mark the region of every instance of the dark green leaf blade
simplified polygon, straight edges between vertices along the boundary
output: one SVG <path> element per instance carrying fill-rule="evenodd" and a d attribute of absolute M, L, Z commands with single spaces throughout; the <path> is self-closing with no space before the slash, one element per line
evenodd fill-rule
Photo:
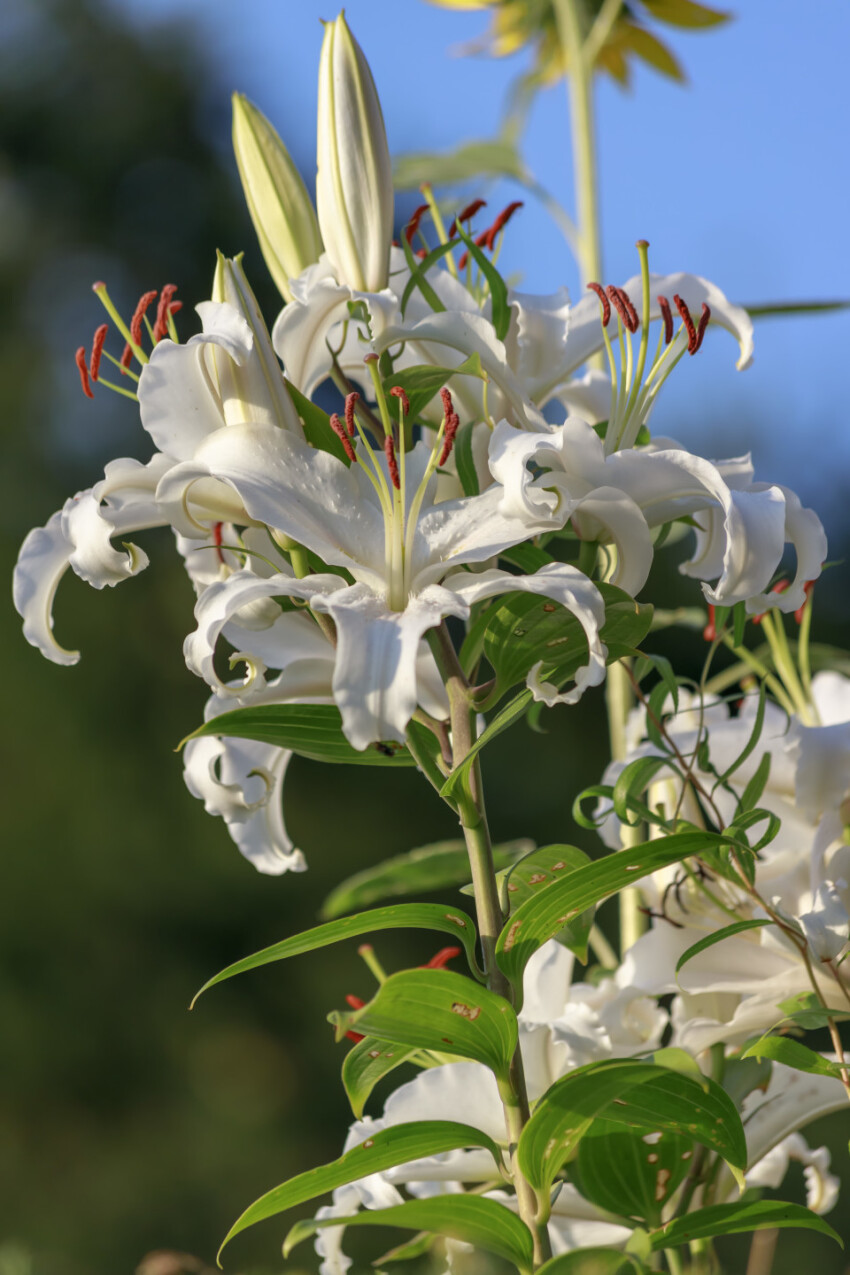
<path fill-rule="evenodd" d="M 407 748 L 396 743 L 374 744 L 361 751 L 354 749 L 343 735 L 339 710 L 334 705 L 286 704 L 267 704 L 231 711 L 209 720 L 185 739 L 222 735 L 252 739 L 278 746 L 310 759 L 329 763 L 383 766 L 411 766 L 415 764 Z"/>
<path fill-rule="evenodd" d="M 342 1081 L 355 1118 L 361 1120 L 366 1101 L 377 1083 L 385 1076 L 414 1056 L 417 1052 L 415 1048 L 393 1044 L 373 1037 L 366 1036 L 352 1047 L 346 1055 L 342 1067 Z"/>
<path fill-rule="evenodd" d="M 768 1035 L 755 1042 L 742 1052 L 741 1058 L 770 1059 L 799 1071 L 841 1079 L 841 1069 L 838 1064 L 830 1061 L 796 1040 L 785 1036 Z"/>
<path fill-rule="evenodd" d="M 694 1145 L 690 1136 L 673 1132 L 640 1134 L 601 1118 L 596 1120 L 579 1144 L 577 1159 L 571 1167 L 571 1174 L 583 1196 L 605 1210 L 650 1227 L 660 1225 L 663 1207 L 687 1175 L 693 1157 Z"/>
<path fill-rule="evenodd" d="M 488 1135 L 470 1126 L 448 1121 L 418 1121 L 385 1129 L 352 1148 L 336 1160 L 300 1174 L 263 1195 L 238 1218 L 224 1239 L 218 1255 L 233 1237 L 256 1223 L 277 1215 L 299 1204 L 369 1175 L 419 1158 L 466 1147 L 484 1147 L 493 1155 L 495 1164 L 501 1167 L 501 1154 L 498 1147 Z"/>
<path fill-rule="evenodd" d="M 506 1077 L 517 1042 L 517 1022 L 515 1013 L 507 1001 L 470 980 L 450 970 L 415 969 L 399 972 L 387 978 L 371 1001 L 361 1009 L 348 1012 L 335 1012 L 328 1017 L 336 1028 L 338 1039 L 351 1030 L 403 1045 L 446 1053 L 484 1063 L 500 1078 Z"/>
<path fill-rule="evenodd" d="M 330 1225 L 368 1225 L 398 1227 L 441 1234 L 470 1243 L 476 1248 L 496 1254 L 517 1266 L 524 1274 L 531 1271 L 533 1264 L 533 1246 L 530 1232 L 516 1214 L 496 1201 L 466 1194 L 462 1195 L 443 1195 L 429 1199 L 413 1200 L 386 1209 L 366 1210 L 349 1217 L 305 1221 L 292 1228 L 284 1244 L 284 1258 L 288 1256 L 294 1246 L 322 1227 Z"/>
<path fill-rule="evenodd" d="M 673 1247 L 700 1239 L 721 1235 L 771 1228 L 799 1227 L 819 1232 L 835 1240 L 843 1247 L 841 1238 L 830 1225 L 819 1216 L 803 1206 L 774 1200 L 762 1200 L 754 1202 L 735 1202 L 709 1206 L 671 1221 L 651 1236 L 653 1250 Z"/>
<path fill-rule="evenodd" d="M 642 1275 L 649 1270 L 636 1257 L 619 1250 L 597 1247 L 579 1249 L 559 1255 L 538 1268 L 537 1275 Z"/>
<path fill-rule="evenodd" d="M 427 929 L 449 934 L 462 945 L 476 970 L 474 951 L 476 936 L 473 920 L 462 911 L 437 904 L 396 904 L 332 921 L 281 941 L 230 965 L 205 983 L 196 995 L 192 1004 L 209 988 L 237 975 L 283 959 L 309 952 L 328 945 L 375 931 L 405 928 Z"/>

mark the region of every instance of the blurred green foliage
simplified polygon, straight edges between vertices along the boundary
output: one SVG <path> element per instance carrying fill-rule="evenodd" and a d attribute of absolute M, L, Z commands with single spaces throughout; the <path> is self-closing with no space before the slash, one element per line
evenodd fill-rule
<path fill-rule="evenodd" d="M 287 820 L 311 867 L 307 875 L 263 878 L 240 858 L 224 830 L 184 789 L 175 743 L 200 721 L 205 691 L 181 663 L 181 641 L 191 626 L 192 592 L 166 533 L 144 537 L 152 567 L 126 588 L 95 593 L 70 576 L 62 584 L 56 614 L 59 639 L 84 653 L 76 669 L 52 667 L 23 642 L 12 607 L 0 610 L 4 652 L 2 763 L 5 790 L 0 932 L 0 1275 L 114 1275 L 141 1267 L 143 1275 L 205 1274 L 221 1238 L 242 1208 L 271 1185 L 338 1153 L 349 1117 L 338 1075 L 342 1054 L 324 1017 L 349 992 L 369 995 L 372 979 L 349 943 L 216 988 L 190 1016 L 187 1003 L 206 978 L 234 959 L 316 922 L 323 898 L 344 875 L 418 844 L 456 835 L 450 816 L 416 774 L 327 768 L 295 759 L 287 783 Z M 124 310 L 147 288 L 175 281 L 186 304 L 180 330 L 192 331 L 191 305 L 207 296 L 216 248 L 246 252 L 246 266 L 271 317 L 277 305 L 230 168 L 223 168 L 209 138 L 227 135 L 230 85 L 216 85 L 185 30 L 161 28 L 141 38 L 96 0 L 13 0 L 0 14 L 0 416 L 3 431 L 2 574 L 8 579 L 21 537 L 79 488 L 93 483 L 110 457 L 151 453 L 132 405 L 101 390 L 93 403 L 81 396 L 72 353 L 102 319 L 89 284 L 104 277 Z M 486 760 L 495 835 L 594 845 L 569 819 L 573 794 L 598 778 L 604 763 L 603 702 L 596 694 L 577 710 L 543 716 L 548 734 L 501 738 Z M 270 1224 L 234 1242 L 228 1269 L 278 1272 L 281 1229 Z M 376 945 L 387 968 L 422 962 L 434 951 L 433 935 L 383 935 Z M 842 1269 L 829 1244 L 804 1238 L 825 1273 Z M 782 1241 L 782 1256 L 800 1252 L 794 1236 Z M 297 1262 L 316 1268 L 308 1247 Z"/>

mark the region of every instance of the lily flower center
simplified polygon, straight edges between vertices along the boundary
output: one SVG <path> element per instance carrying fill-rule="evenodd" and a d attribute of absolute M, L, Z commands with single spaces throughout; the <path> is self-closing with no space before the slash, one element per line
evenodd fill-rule
<path fill-rule="evenodd" d="M 710 307 L 703 302 L 700 318 L 695 322 L 684 300 L 677 293 L 672 299 L 682 321 L 676 335 L 670 301 L 664 295 L 656 298 L 663 322 L 654 356 L 648 366 L 651 279 L 649 273 L 647 240 L 637 242 L 641 268 L 642 292 L 641 302 L 642 320 L 626 290 L 611 285 L 604 289 L 597 281 L 588 283 L 588 288 L 595 292 L 600 301 L 602 333 L 611 376 L 611 404 L 605 440 L 605 455 L 634 446 L 641 428 L 646 422 L 661 387 L 686 352 L 692 356 L 700 349 L 710 317 Z M 615 357 L 614 345 L 607 329 L 614 311 L 617 316 L 617 340 L 619 358 Z M 640 337 L 636 355 L 632 338 L 640 327 Z"/>

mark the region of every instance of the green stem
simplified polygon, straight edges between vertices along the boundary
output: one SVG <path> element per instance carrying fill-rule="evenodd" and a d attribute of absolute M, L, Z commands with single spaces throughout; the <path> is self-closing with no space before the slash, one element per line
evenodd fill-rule
<path fill-rule="evenodd" d="M 665 1258 L 671 1275 L 684 1275 L 684 1266 L 681 1258 L 678 1252 L 674 1249 L 664 1249 Z"/>
<path fill-rule="evenodd" d="M 588 59 L 577 0 L 556 0 L 556 13 L 561 44 L 567 53 L 569 69 L 567 77 L 570 103 L 576 207 L 577 211 L 579 265 L 583 282 L 602 279 L 602 262 L 600 238 L 593 91 L 593 64 Z"/>

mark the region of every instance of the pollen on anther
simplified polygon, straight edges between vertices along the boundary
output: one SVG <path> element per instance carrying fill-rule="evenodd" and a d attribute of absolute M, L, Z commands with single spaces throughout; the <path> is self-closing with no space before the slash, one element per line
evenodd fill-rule
<path fill-rule="evenodd" d="M 609 298 L 616 310 L 624 326 L 630 333 L 634 333 L 639 325 L 639 319 L 633 303 L 624 289 L 610 284 L 606 290 Z"/>
<path fill-rule="evenodd" d="M 664 323 L 664 337 L 665 345 L 669 345 L 672 339 L 674 327 L 672 313 L 668 299 L 662 295 L 658 295 L 657 300 Z"/>
<path fill-rule="evenodd" d="M 357 391 L 353 391 L 345 397 L 345 404 L 344 415 L 346 430 L 350 439 L 354 436 L 356 428 L 355 415 L 355 408 L 356 404 L 360 399 L 360 395 Z"/>
<path fill-rule="evenodd" d="M 455 235 L 458 224 L 469 220 L 482 208 L 486 206 L 486 200 L 477 198 L 459 212 L 455 219 L 451 223 L 448 233 L 450 239 Z"/>
<path fill-rule="evenodd" d="M 410 406 L 408 396 L 402 386 L 393 386 L 390 390 L 390 395 L 400 400 L 404 416 L 409 415 Z"/>
<path fill-rule="evenodd" d="M 126 374 L 126 369 L 129 368 L 133 358 L 133 350 L 131 345 L 128 342 L 125 346 L 120 359 L 120 368 L 122 376 Z"/>
<path fill-rule="evenodd" d="M 688 307 L 679 294 L 674 294 L 673 300 L 680 315 L 688 335 L 688 351 L 691 355 L 695 353 L 697 348 L 697 332 Z"/>
<path fill-rule="evenodd" d="M 428 969 L 442 969 L 446 966 L 448 962 L 461 954 L 462 949 L 457 946 L 448 946 L 441 949 L 423 965 L 419 968 Z"/>
<path fill-rule="evenodd" d="M 394 440 L 391 434 L 386 434 L 384 442 L 384 449 L 390 478 L 393 485 L 396 490 L 400 490 L 400 481 L 398 465 L 396 457 Z"/>
<path fill-rule="evenodd" d="M 108 324 L 103 323 L 96 329 L 93 337 L 91 357 L 89 367 L 91 379 L 96 382 L 98 377 L 104 342 L 108 329 Z"/>
<path fill-rule="evenodd" d="M 425 203 L 416 208 L 408 222 L 404 232 L 407 243 L 411 244 L 413 237 L 417 231 L 424 213 L 428 211 L 429 205 Z"/>
<path fill-rule="evenodd" d="M 177 285 L 171 284 L 165 284 L 161 290 L 153 331 L 153 339 L 155 344 L 167 335 L 168 329 L 167 319 L 174 295 L 177 290 Z"/>
<path fill-rule="evenodd" d="M 459 417 L 456 413 L 452 412 L 446 416 L 445 432 L 442 451 L 438 460 L 438 466 L 441 467 L 446 463 L 452 450 L 459 424 Z"/>
<path fill-rule="evenodd" d="M 696 342 L 694 352 L 695 354 L 701 347 L 705 332 L 709 322 L 711 314 L 710 308 L 706 303 L 702 303 L 702 311 L 696 333 Z"/>
<path fill-rule="evenodd" d="M 89 382 L 89 374 L 86 362 L 85 346 L 81 346 L 76 350 L 75 359 L 80 375 L 82 389 L 85 395 L 89 398 L 95 398 Z"/>
<path fill-rule="evenodd" d="M 487 232 L 486 246 L 492 250 L 494 246 L 496 237 L 518 209 L 523 208 L 523 201 L 514 201 L 509 204 L 500 212 Z"/>
<path fill-rule="evenodd" d="M 598 282 L 591 281 L 585 286 L 596 294 L 602 307 L 602 326 L 607 327 L 611 317 L 611 305 L 604 289 Z"/>
<path fill-rule="evenodd" d="M 343 448 L 348 459 L 353 463 L 357 463 L 357 457 L 349 434 L 343 425 L 337 413 L 332 413 L 328 420 L 331 428 L 342 444 Z"/>
<path fill-rule="evenodd" d="M 145 293 L 140 297 L 130 323 L 130 329 L 132 340 L 136 345 L 140 345 L 142 338 L 142 324 L 145 313 L 158 294 L 156 289 Z"/>
<path fill-rule="evenodd" d="M 705 641 L 713 642 L 717 638 L 716 621 L 716 608 L 714 604 L 709 604 L 708 609 L 708 621 L 703 630 L 702 636 Z"/>

